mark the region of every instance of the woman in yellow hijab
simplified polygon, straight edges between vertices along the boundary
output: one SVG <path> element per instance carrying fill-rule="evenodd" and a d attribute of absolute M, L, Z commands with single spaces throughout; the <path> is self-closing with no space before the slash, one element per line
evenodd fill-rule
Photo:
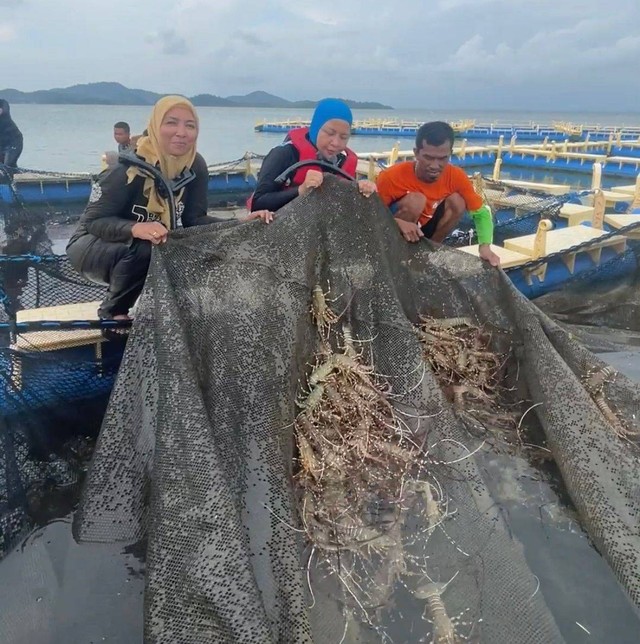
<path fill-rule="evenodd" d="M 135 154 L 104 172 L 93 186 L 88 204 L 67 247 L 67 253 L 72 265 L 89 280 L 108 285 L 108 292 L 98 311 L 102 319 L 129 319 L 129 311 L 142 290 L 148 269 L 152 246 L 166 242 L 168 233 L 178 219 L 186 227 L 208 224 L 223 220 L 207 215 L 207 189 L 209 176 L 206 162 L 196 149 L 199 126 L 196 110 L 189 100 L 180 96 L 164 96 L 154 106 L 145 135 L 138 139 Z M 259 218 L 268 223 L 272 214 L 261 210 L 246 219 Z"/>

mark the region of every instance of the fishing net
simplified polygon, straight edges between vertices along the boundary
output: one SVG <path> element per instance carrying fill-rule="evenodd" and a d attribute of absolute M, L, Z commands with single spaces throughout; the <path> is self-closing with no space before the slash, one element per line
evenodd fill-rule
<path fill-rule="evenodd" d="M 55 195 L 44 195 L 40 203 L 26 203 L 12 182 L 0 186 L 9 192 L 7 200 L 0 200 L 0 285 L 2 289 L 0 296 L 4 305 L 0 315 L 3 322 L 14 316 L 18 310 L 89 301 L 101 299 L 106 288 L 87 281 L 72 268 L 64 254 L 66 243 L 85 205 L 88 194 L 80 202 L 63 204 L 55 201 Z"/>
<path fill-rule="evenodd" d="M 75 453 L 90 454 L 93 441 L 84 435 L 93 420 L 102 416 L 122 356 L 124 339 L 106 343 L 103 329 L 90 327 L 90 321 L 97 319 L 97 301 L 101 300 L 106 289 L 86 280 L 70 266 L 63 249 L 87 200 L 61 206 L 49 192 L 55 181 L 65 184 L 59 175 L 43 175 L 39 201 L 27 205 L 21 197 L 20 189 L 0 173 L 0 558 L 12 549 L 17 541 L 39 524 L 41 489 L 55 495 L 60 490 L 67 492 L 80 484 Z M 59 305 L 66 307 L 68 323 L 60 323 Z"/>
<path fill-rule="evenodd" d="M 528 433 L 538 427 L 545 435 L 538 448 L 550 450 L 587 532 L 635 603 L 640 603 L 637 475 L 640 388 L 592 355 L 516 291 L 505 275 L 454 249 L 403 243 L 389 214 L 376 199 L 364 200 L 353 186 L 328 177 L 325 188 L 285 206 L 271 225 L 226 223 L 202 230 L 179 231 L 155 254 L 103 425 L 74 527 L 80 541 L 146 543 L 145 640 L 151 642 L 325 642 L 410 641 L 555 642 L 563 639 L 518 543 L 506 529 L 480 464 L 490 455 L 517 449 L 536 453 Z"/>
<path fill-rule="evenodd" d="M 637 269 L 638 263 L 638 252 L 640 248 L 637 244 L 632 244 L 628 252 L 616 259 L 618 262 L 629 261 L 633 263 L 633 270 L 627 271 L 625 275 L 618 279 L 597 284 L 590 283 L 586 278 L 567 285 L 560 291 L 544 295 L 535 301 L 539 307 L 558 321 L 575 325 L 585 325 L 640 332 L 640 277 Z"/>
<path fill-rule="evenodd" d="M 88 281 L 75 271 L 64 254 L 64 240 L 74 228 L 68 212 L 58 219 L 50 211 L 27 208 L 21 204 L 5 209 L 0 220 L 0 283 L 0 362 L 8 367 L 2 371 L 2 386 L 0 393 L 5 414 L 36 407 L 43 395 L 53 402 L 60 400 L 61 391 L 75 392 L 81 379 L 102 377 L 105 373 L 101 360 L 103 335 L 99 328 L 90 329 L 91 320 L 97 324 L 97 307 L 107 287 Z M 53 389 L 49 394 L 44 394 L 44 389 Z M 46 353 L 52 349 L 59 350 L 54 353 Z M 97 387 L 104 392 L 106 387 Z M 62 237 L 62 244 L 56 243 Z"/>
<path fill-rule="evenodd" d="M 540 219 L 548 219 L 556 223 L 561 221 L 560 212 L 564 204 L 572 201 L 579 202 L 578 193 L 573 192 L 562 195 L 551 195 L 483 177 L 479 172 L 473 176 L 474 190 L 492 210 L 494 222 L 494 243 L 502 245 L 505 239 L 535 233 Z M 459 225 L 458 232 L 447 239 L 446 244 L 453 246 L 470 244 L 469 232 L 474 230 L 473 222 L 470 216 L 464 215 Z"/>

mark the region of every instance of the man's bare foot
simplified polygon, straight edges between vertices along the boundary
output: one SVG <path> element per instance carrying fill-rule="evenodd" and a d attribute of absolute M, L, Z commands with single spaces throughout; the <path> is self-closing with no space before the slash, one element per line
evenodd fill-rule
<path fill-rule="evenodd" d="M 126 314 L 119 314 L 113 316 L 112 319 L 118 321 L 131 321 L 134 319 L 133 318 Z"/>

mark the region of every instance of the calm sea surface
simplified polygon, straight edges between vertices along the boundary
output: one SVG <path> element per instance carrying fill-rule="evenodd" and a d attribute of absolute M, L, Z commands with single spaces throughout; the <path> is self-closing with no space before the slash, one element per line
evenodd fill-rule
<path fill-rule="evenodd" d="M 130 123 L 133 133 L 140 133 L 146 125 L 152 108 L 145 106 L 27 105 L 13 104 L 12 115 L 25 136 L 25 147 L 19 162 L 21 167 L 50 171 L 75 172 L 99 170 L 102 152 L 116 148 L 112 136 L 112 126 L 116 121 L 124 120 Z M 283 139 L 281 134 L 263 134 L 254 132 L 254 125 L 263 120 L 280 120 L 300 117 L 309 119 L 313 110 L 273 108 L 241 108 L 203 107 L 198 109 L 201 121 L 201 130 L 198 147 L 208 163 L 236 160 L 248 151 L 264 154 Z M 477 122 L 525 123 L 529 121 L 546 124 L 556 120 L 587 124 L 640 126 L 640 114 L 539 112 L 487 111 L 470 110 L 433 111 L 428 109 L 412 110 L 355 110 L 355 119 L 374 118 L 391 118 L 423 121 L 473 119 Z M 391 137 L 356 137 L 351 138 L 351 147 L 357 152 L 385 151 L 390 149 L 396 141 Z M 412 148 L 411 138 L 403 138 L 403 148 Z"/>

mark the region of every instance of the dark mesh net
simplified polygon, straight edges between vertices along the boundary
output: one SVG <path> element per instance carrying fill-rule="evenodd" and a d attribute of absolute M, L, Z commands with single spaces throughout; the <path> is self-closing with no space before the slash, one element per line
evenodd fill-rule
<path fill-rule="evenodd" d="M 0 211 L 0 284 L 4 305 L 0 311 L 0 321 L 6 321 L 19 310 L 99 300 L 103 297 L 106 289 L 85 279 L 72 268 L 64 254 L 66 241 L 70 236 L 85 203 L 79 204 L 75 207 L 68 206 L 61 211 L 50 204 L 27 208 L 20 201 L 3 207 Z"/>
<path fill-rule="evenodd" d="M 89 327 L 86 321 L 97 318 L 97 301 L 101 301 L 106 288 L 84 280 L 70 265 L 64 253 L 65 246 L 86 201 L 70 202 L 62 206 L 48 200 L 50 185 L 44 186 L 40 201 L 27 207 L 11 182 L 2 182 L 0 178 L 0 408 L 0 559 L 49 513 L 41 497 L 51 493 L 55 499 L 61 490 L 72 495 L 81 478 L 75 453 L 82 452 L 85 462 L 94 442 L 84 434 L 101 416 L 112 388 L 123 351 L 123 341 L 105 342 L 104 330 Z M 64 328 L 59 323 L 47 324 L 48 320 L 59 319 L 59 312 L 51 307 L 79 305 L 68 312 L 69 321 L 78 320 L 81 326 Z"/>
<path fill-rule="evenodd" d="M 562 639 L 518 544 L 508 533 L 481 473 L 480 462 L 505 443 L 490 436 L 507 432 L 486 422 L 475 428 L 451 403 L 446 386 L 428 365 L 417 329 L 421 317 L 465 319 L 484 329 L 493 351 L 505 356 L 500 383 L 513 399 L 518 432 L 525 417 L 539 421 L 583 523 L 632 599 L 640 604 L 636 433 L 640 389 L 589 353 L 515 290 L 505 275 L 454 249 L 402 243 L 388 213 L 374 200 L 364 200 L 351 185 L 328 178 L 326 188 L 284 207 L 273 224 L 230 224 L 177 233 L 153 255 L 151 269 L 102 428 L 74 531 L 80 541 L 147 541 L 145 636 L 148 642 L 282 642 L 411 641 L 554 642 Z M 333 548 L 308 540 L 305 509 L 300 501 L 300 456 L 294 440 L 294 427 L 318 352 L 327 351 L 309 312 L 315 286 L 324 290 L 338 326 L 348 324 L 361 357 L 388 391 L 395 414 L 402 415 L 406 441 L 419 448 L 419 456 L 399 474 L 402 502 L 389 508 L 389 491 L 370 480 L 368 513 L 358 525 L 374 531 L 375 539 L 352 539 L 350 547 Z M 350 492 L 344 478 L 325 485 L 344 488 L 336 506 L 341 509 Z M 351 473 L 355 485 L 365 468 Z"/>
<path fill-rule="evenodd" d="M 579 201 L 576 193 L 570 193 L 562 195 L 551 195 L 527 188 L 516 186 L 486 178 L 477 173 L 474 177 L 474 187 L 476 191 L 491 208 L 494 220 L 494 244 L 502 245 L 506 239 L 535 233 L 540 219 L 549 219 L 557 223 L 560 219 L 560 211 L 563 205 L 570 201 Z M 460 230 L 467 232 L 473 230 L 473 222 L 470 216 L 465 215 L 459 225 Z M 462 235 L 448 239 L 446 244 L 454 246 L 468 244 L 468 239 Z"/>
<path fill-rule="evenodd" d="M 629 271 L 624 278 L 595 285 L 585 280 L 569 285 L 560 291 L 542 296 L 535 302 L 539 307 L 559 321 L 571 324 L 589 325 L 595 327 L 606 327 L 640 332 L 640 277 L 637 267 L 639 246 L 636 242 L 626 253 L 618 258 L 619 262 L 628 261 L 635 262 L 636 271 Z"/>

